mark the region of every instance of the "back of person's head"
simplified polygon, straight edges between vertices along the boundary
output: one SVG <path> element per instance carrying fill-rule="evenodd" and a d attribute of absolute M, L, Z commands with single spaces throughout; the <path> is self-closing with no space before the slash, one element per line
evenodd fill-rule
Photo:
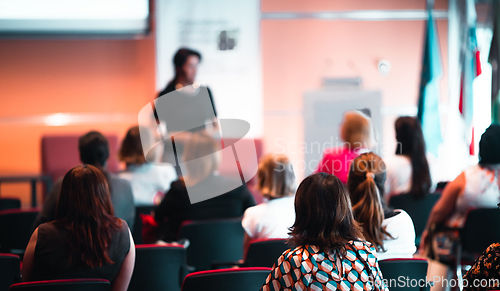
<path fill-rule="evenodd" d="M 259 163 L 257 175 L 258 179 L 257 188 L 265 198 L 272 199 L 279 198 L 293 195 L 295 191 L 295 177 L 292 165 L 288 158 L 284 155 L 272 154 L 265 155 L 267 156 L 262 157 Z"/>
<path fill-rule="evenodd" d="M 383 244 L 384 236 L 390 236 L 382 226 L 384 218 L 384 211 L 382 203 L 383 187 L 386 177 L 386 169 L 385 164 L 379 156 L 373 153 L 365 153 L 353 160 L 349 174 L 347 185 L 352 205 L 353 213 L 356 220 L 362 226 L 365 239 L 373 244 L 378 250 L 383 250 Z"/>
<path fill-rule="evenodd" d="M 295 209 L 296 217 L 295 222 L 291 228 L 289 243 L 292 245 L 314 245 L 325 251 L 336 249 L 345 252 L 343 245 L 351 240 L 358 240 L 363 239 L 361 228 L 355 220 L 352 213 L 350 200 L 344 185 L 336 176 L 324 173 L 316 173 L 305 178 L 300 184 L 297 190 L 295 198 Z"/>
<path fill-rule="evenodd" d="M 146 159 L 144 155 L 141 139 L 141 133 L 143 139 L 147 139 L 148 143 L 152 138 L 149 128 L 145 127 L 134 126 L 128 130 L 124 139 L 122 142 L 118 155 L 120 161 L 124 162 L 128 165 L 141 165 L 145 163 Z"/>
<path fill-rule="evenodd" d="M 341 126 L 341 137 L 344 142 L 352 149 L 361 148 L 371 148 L 374 144 L 374 135 L 372 123 L 371 118 L 361 112 L 357 111 L 348 111 L 344 113 L 344 114 Z"/>
<path fill-rule="evenodd" d="M 479 144 L 479 165 L 495 165 L 500 164 L 500 124 L 496 123 L 492 123 L 486 130 L 482 135 Z"/>
<path fill-rule="evenodd" d="M 197 56 L 200 62 L 201 60 L 201 55 L 198 51 L 187 48 L 182 48 L 178 50 L 174 56 L 173 61 L 173 63 L 176 69 L 182 68 L 189 56 Z"/>
<path fill-rule="evenodd" d="M 87 164 L 100 167 L 104 167 L 109 157 L 109 147 L 108 140 L 100 133 L 96 131 L 91 131 L 80 137 L 78 146 L 79 146 L 80 159 L 83 164 Z"/>
<path fill-rule="evenodd" d="M 91 268 L 113 263 L 110 258 L 108 250 L 111 242 L 112 234 L 117 231 L 121 226 L 121 221 L 114 216 L 114 212 L 106 179 L 100 170 L 91 165 L 81 165 L 73 168 L 64 176 L 56 211 L 55 224 L 63 229 L 68 230 L 71 236 L 68 238 L 69 250 L 69 264 L 76 266 L 87 266 Z"/>
<path fill-rule="evenodd" d="M 203 180 L 212 174 L 218 169 L 220 162 L 220 157 L 217 153 L 221 147 L 221 143 L 210 136 L 202 132 L 197 132 L 192 134 L 190 139 L 186 143 L 182 157 L 187 173 L 183 173 L 185 176 L 185 181 L 187 184 L 196 183 Z M 196 162 L 192 161 L 196 160 Z"/>
<path fill-rule="evenodd" d="M 432 184 L 428 162 L 426 156 L 426 148 L 420 122 L 417 118 L 405 116 L 407 117 L 399 117 L 395 123 L 395 128 L 397 144 L 396 154 L 408 156 L 411 159 L 412 171 L 411 187 L 410 192 L 416 198 L 420 198 L 427 195 Z"/>

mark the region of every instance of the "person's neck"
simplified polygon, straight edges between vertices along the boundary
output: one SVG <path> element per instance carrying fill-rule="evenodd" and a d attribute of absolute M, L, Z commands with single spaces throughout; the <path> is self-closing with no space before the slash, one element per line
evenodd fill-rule
<path fill-rule="evenodd" d="M 106 170 L 104 166 L 97 164 L 93 164 L 95 165 L 91 165 L 93 166 L 100 170 L 100 171 L 104 173 L 105 171 L 106 173 Z"/>
<path fill-rule="evenodd" d="M 181 76 L 180 75 L 177 79 L 177 81 L 175 85 L 176 89 L 178 89 L 188 86 L 192 85 L 193 83 L 190 82 L 183 77 Z"/>

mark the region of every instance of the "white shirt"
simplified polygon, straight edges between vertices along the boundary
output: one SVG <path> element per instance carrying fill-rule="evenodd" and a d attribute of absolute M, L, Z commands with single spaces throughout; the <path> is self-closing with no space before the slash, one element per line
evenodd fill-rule
<path fill-rule="evenodd" d="M 386 231 L 394 238 L 387 238 L 383 241 L 385 252 L 377 252 L 377 256 L 378 260 L 397 258 L 412 258 L 414 253 L 416 252 L 415 239 L 415 232 L 413 222 L 410 216 L 403 210 L 398 209 L 394 211 L 400 213 L 387 219 L 382 222 L 382 227 L 386 227 Z"/>
<path fill-rule="evenodd" d="M 500 201 L 500 188 L 498 176 L 499 175 L 498 171 L 480 167 L 478 163 L 464 170 L 465 180 L 465 189 L 457 198 L 454 210 L 446 222 L 446 226 L 460 228 L 464 226 L 467 215 L 470 210 L 477 208 L 495 208 Z"/>
<path fill-rule="evenodd" d="M 148 163 L 137 166 L 130 166 L 124 171 L 118 174 L 120 178 L 128 180 L 131 185 L 134 198 L 134 203 L 136 206 L 143 205 L 154 205 L 154 198 L 159 192 L 163 194 L 170 189 L 170 186 L 173 181 L 177 180 L 177 175 L 174 167 L 168 163 L 164 163 L 160 165 L 152 165 Z"/>
<path fill-rule="evenodd" d="M 395 155 L 384 158 L 387 169 L 386 173 L 385 192 L 384 200 L 388 204 L 391 197 L 400 194 L 407 193 L 411 190 L 412 170 L 411 160 L 408 156 L 402 155 Z M 437 164 L 431 161 L 434 160 L 427 154 L 427 160 L 428 162 L 432 185 L 430 191 L 434 191 L 437 185 L 435 164 Z"/>
<path fill-rule="evenodd" d="M 289 228 L 295 223 L 295 214 L 294 203 L 295 197 L 291 196 L 271 200 L 249 208 L 245 212 L 242 221 L 242 225 L 248 235 L 251 239 L 274 238 L 288 238 Z"/>

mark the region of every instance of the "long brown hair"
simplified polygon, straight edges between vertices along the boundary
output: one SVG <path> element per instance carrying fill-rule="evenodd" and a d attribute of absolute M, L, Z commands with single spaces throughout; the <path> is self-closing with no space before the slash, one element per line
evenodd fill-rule
<path fill-rule="evenodd" d="M 118 218 L 114 217 L 114 211 L 111 203 L 110 194 L 106 179 L 100 170 L 93 166 L 89 165 L 81 165 L 73 168 L 64 176 L 60 195 L 57 207 L 54 225 L 60 228 L 66 229 L 69 233 L 68 243 L 69 245 L 69 265 L 78 266 L 99 267 L 104 265 L 113 263 L 109 256 L 109 248 L 113 234 L 117 232 L 121 227 L 121 222 Z"/>
<path fill-rule="evenodd" d="M 381 198 L 383 194 L 376 185 L 385 183 L 386 173 L 386 169 L 385 164 L 379 156 L 373 153 L 365 153 L 353 160 L 349 174 L 347 186 L 351 200 L 354 217 L 363 229 L 363 234 L 366 240 L 370 242 L 379 250 L 385 251 L 383 247 L 383 241 L 385 236 L 393 238 L 391 236 L 382 225 L 384 218 L 384 211 Z"/>
<path fill-rule="evenodd" d="M 289 243 L 291 245 L 316 245 L 321 251 L 336 250 L 345 253 L 344 245 L 349 241 L 354 240 L 363 240 L 362 230 L 354 218 L 351 209 L 351 204 L 345 187 L 342 183 L 336 176 L 323 173 L 316 173 L 305 178 L 298 187 L 295 198 L 295 209 L 296 217 L 295 222 L 291 228 Z"/>

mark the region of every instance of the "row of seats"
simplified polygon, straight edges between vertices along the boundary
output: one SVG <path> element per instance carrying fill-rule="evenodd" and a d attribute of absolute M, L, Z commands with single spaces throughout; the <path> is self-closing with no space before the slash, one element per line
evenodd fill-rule
<path fill-rule="evenodd" d="M 203 271 L 186 274 L 184 260 L 185 250 L 181 247 L 151 246 L 137 246 L 137 255 L 136 266 L 128 290 L 146 290 L 150 291 L 163 290 L 181 291 L 202 290 L 243 290 L 259 290 L 272 268 L 266 267 L 248 267 Z M 13 291 L 20 290 L 30 291 L 61 290 L 90 290 L 95 291 L 110 290 L 109 281 L 97 279 L 54 280 L 22 283 L 15 283 L 19 276 L 19 257 L 8 254 L 0 254 L 0 267 L 3 275 L 0 284 L 0 290 L 9 290 Z M 421 286 L 426 279 L 427 269 L 427 261 L 423 259 L 392 259 L 379 262 L 384 277 L 390 286 L 390 290 L 425 290 L 427 286 Z M 422 282 L 418 287 L 398 286 L 402 275 L 406 280 Z"/>

